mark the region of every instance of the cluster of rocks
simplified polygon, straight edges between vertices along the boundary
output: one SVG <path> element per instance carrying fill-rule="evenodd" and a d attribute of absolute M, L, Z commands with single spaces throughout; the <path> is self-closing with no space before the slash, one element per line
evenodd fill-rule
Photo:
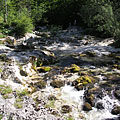
<path fill-rule="evenodd" d="M 9 105 L 5 103 L 7 108 L 2 107 L 5 105 L 0 105 L 0 111 L 2 114 L 4 119 L 8 118 L 17 120 L 20 119 L 22 120 L 27 119 L 32 120 L 36 119 L 41 120 L 60 120 L 65 119 L 74 111 L 75 107 L 66 103 L 60 98 L 55 94 L 58 92 L 60 96 L 60 90 L 67 84 L 74 87 L 78 91 L 85 91 L 84 94 L 82 108 L 86 113 L 94 109 L 93 107 L 99 110 L 104 110 L 105 108 L 104 103 L 100 101 L 105 97 L 106 93 L 111 97 L 116 100 L 120 101 L 120 96 L 119 81 L 120 77 L 119 73 L 120 67 L 120 50 L 112 48 L 112 46 L 106 46 L 114 41 L 111 39 L 100 41 L 102 40 L 93 36 L 85 35 L 81 35 L 81 34 L 77 27 L 73 29 L 69 29 L 52 33 L 53 32 L 35 32 L 35 34 L 28 34 L 23 38 L 16 40 L 14 38 L 8 37 L 1 41 L 7 46 L 7 49 L 0 49 L 0 67 L 1 65 L 0 74 L 0 81 L 3 81 L 3 84 L 11 85 L 15 86 L 20 85 L 19 88 L 21 89 L 26 88 L 30 95 L 36 94 L 41 95 L 40 98 L 34 101 L 31 97 L 24 97 L 24 101 L 22 101 L 23 107 L 22 107 L 17 103 L 17 108 L 12 104 L 8 110 Z M 120 104 L 113 104 L 110 112 L 114 115 L 120 115 Z M 0 100 L 4 101 L 8 100 L 8 104 L 10 99 L 7 98 L 5 94 L 2 95 L 0 91 L 1 96 Z M 47 90 L 48 87 L 57 92 L 53 92 L 53 95 L 48 95 Z M 13 93 L 11 94 L 15 95 L 14 92 L 8 92 L 7 95 Z M 13 99 L 17 100 L 14 95 Z M 20 104 L 22 102 L 18 100 Z M 8 112 L 12 110 L 14 112 Z M 53 48 L 52 46 L 57 45 Z M 37 94 L 38 90 L 40 93 Z M 10 49 L 7 51 L 8 47 Z M 6 97 L 5 99 L 1 97 Z M 66 47 L 65 45 L 69 45 Z M 15 85 L 12 83 L 16 83 Z M 75 119 L 78 120 L 78 118 Z"/>

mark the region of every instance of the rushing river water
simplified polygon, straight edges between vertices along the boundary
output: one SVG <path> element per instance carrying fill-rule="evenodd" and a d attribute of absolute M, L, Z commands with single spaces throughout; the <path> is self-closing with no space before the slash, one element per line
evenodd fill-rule
<path fill-rule="evenodd" d="M 68 113 L 64 114 L 60 113 L 60 114 L 64 120 L 119 120 L 119 114 L 115 115 L 111 113 L 115 105 L 120 107 L 120 100 L 115 97 L 114 92 L 114 91 L 119 89 L 120 81 L 119 83 L 120 78 L 119 73 L 120 75 L 120 70 L 118 69 L 113 69 L 113 65 L 116 64 L 120 64 L 119 60 L 114 58 L 111 54 L 115 54 L 116 56 L 120 56 L 120 49 L 116 49 L 109 46 L 108 45 L 111 41 L 104 42 L 98 41 L 100 42 L 93 41 L 86 45 L 82 45 L 84 44 L 82 43 L 87 41 L 80 41 L 81 43 L 79 44 L 75 42 L 76 43 L 64 43 L 64 42 L 49 44 L 51 45 L 46 45 L 42 46 L 44 49 L 40 51 L 40 46 L 36 46 L 36 48 L 32 50 L 28 50 L 30 49 L 24 51 L 24 49 L 18 51 L 0 44 L 0 54 L 5 54 L 10 58 L 12 59 L 11 65 L 6 67 L 3 63 L 3 68 L 7 70 L 12 71 L 6 80 L 3 80 L 2 77 L 3 75 L 1 73 L 0 84 L 4 84 L 12 86 L 13 90 L 18 89 L 22 89 L 26 88 L 29 90 L 30 88 L 29 83 L 34 83 L 33 77 L 37 80 L 42 79 L 48 83 L 44 89 L 40 89 L 35 93 L 32 94 L 38 94 L 42 98 L 39 98 L 44 100 L 42 101 L 46 101 L 49 95 L 53 95 L 57 98 L 54 102 L 54 109 L 60 112 L 61 112 L 61 106 L 66 105 L 70 106 L 73 110 Z M 49 65 L 54 68 L 50 72 L 42 73 L 36 72 L 32 69 L 32 65 L 29 61 L 30 56 L 35 56 L 37 57 L 41 55 L 41 52 L 44 56 L 45 55 L 52 52 L 55 54 L 56 58 L 54 59 L 59 59 L 57 63 Z M 83 89 L 79 90 L 76 89 L 74 85 L 72 85 L 72 82 L 77 79 L 81 76 L 81 73 L 62 73 L 61 71 L 65 68 L 69 68 L 71 64 L 77 64 L 80 68 L 80 70 L 85 73 L 86 72 L 94 77 L 96 77 L 96 83 L 94 83 L 88 86 L 83 87 Z M 91 110 L 87 111 L 83 110 L 83 106 L 86 101 L 85 100 L 86 91 L 91 90 L 93 89 L 91 88 L 99 88 L 99 91 L 102 92 L 102 97 L 98 97 L 100 93 L 94 93 L 95 96 L 94 101 L 95 102 Z M 58 80 L 65 81 L 65 85 L 59 88 L 55 88 L 50 85 L 50 82 L 55 80 L 57 79 Z M 20 65 L 22 66 L 22 70 L 27 72 L 28 76 L 22 76 L 20 72 Z M 99 109 L 96 107 L 98 103 L 102 103 L 102 109 Z M 20 83 L 18 83 L 14 82 L 14 78 L 15 78 L 17 77 Z M 72 116 L 72 118 L 70 119 L 66 119 L 70 116 Z M 42 119 L 37 119 L 40 120 L 44 120 Z M 2 102 L 2 98 L 0 98 L 1 100 Z"/>

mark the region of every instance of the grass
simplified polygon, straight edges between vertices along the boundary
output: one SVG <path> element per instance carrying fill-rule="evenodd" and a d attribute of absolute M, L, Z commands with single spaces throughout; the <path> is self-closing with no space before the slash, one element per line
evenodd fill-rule
<path fill-rule="evenodd" d="M 47 108 L 55 108 L 55 100 L 52 100 L 48 101 L 48 103 L 44 106 Z"/>
<path fill-rule="evenodd" d="M 8 95 L 12 93 L 12 90 L 10 86 L 8 86 L 0 85 L 0 92 L 4 99 L 7 99 L 12 98 Z"/>
<path fill-rule="evenodd" d="M 15 102 L 14 105 L 17 109 L 21 109 L 23 106 L 21 102 Z"/>
<path fill-rule="evenodd" d="M 22 97 L 30 94 L 28 92 L 25 88 L 24 90 L 20 91 L 16 91 L 17 96 Z"/>
<path fill-rule="evenodd" d="M 0 120 L 2 120 L 3 116 L 4 115 L 0 114 Z"/>
<path fill-rule="evenodd" d="M 66 120 L 73 120 L 75 119 L 71 116 L 70 115 L 67 119 L 66 117 Z"/>
<path fill-rule="evenodd" d="M 0 67 L 0 73 L 3 71 Z"/>

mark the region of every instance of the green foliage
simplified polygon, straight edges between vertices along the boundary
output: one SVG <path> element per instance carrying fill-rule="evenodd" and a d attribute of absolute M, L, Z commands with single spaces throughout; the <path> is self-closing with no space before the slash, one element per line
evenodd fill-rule
<path fill-rule="evenodd" d="M 21 109 L 23 106 L 21 103 L 17 102 L 15 102 L 14 105 L 17 109 Z"/>
<path fill-rule="evenodd" d="M 24 36 L 24 34 L 28 32 L 32 32 L 33 28 L 33 26 L 32 21 L 30 17 L 25 15 L 26 14 L 21 13 L 21 15 L 19 16 L 11 23 L 13 28 L 11 32 L 13 34 L 15 34 L 15 36 Z"/>
<path fill-rule="evenodd" d="M 3 116 L 4 115 L 0 114 L 0 120 L 2 120 Z"/>
<path fill-rule="evenodd" d="M 50 102 L 49 100 L 47 104 L 45 104 L 46 109 L 47 108 L 55 108 L 55 100 L 50 100 Z"/>
<path fill-rule="evenodd" d="M 119 41 L 120 37 L 120 1 L 116 0 L 112 1 L 108 0 L 48 0 L 23 0 L 25 1 L 17 0 L 7 0 L 7 22 L 5 22 L 6 20 L 5 15 L 6 17 L 5 3 L 1 0 L 0 1 L 0 30 L 0 37 L 4 37 L 4 35 L 12 34 L 13 35 L 18 36 L 22 36 L 27 32 L 31 32 L 33 29 L 33 25 L 37 28 L 39 26 L 45 25 L 50 26 L 48 25 L 52 26 L 50 30 L 51 30 L 53 34 L 51 35 L 55 35 L 57 30 L 61 29 L 61 28 L 57 26 L 62 26 L 62 28 L 65 28 L 69 26 L 69 24 L 74 25 L 76 19 L 76 24 L 86 28 L 90 28 L 89 30 L 95 34 L 94 32 L 98 33 L 96 34 L 105 37 L 112 36 Z"/>
<path fill-rule="evenodd" d="M 25 89 L 21 91 L 16 91 L 17 96 L 21 97 L 25 96 L 29 94 L 27 90 Z"/>
<path fill-rule="evenodd" d="M 6 99 L 10 98 L 9 94 L 13 92 L 12 91 L 11 87 L 2 85 L 0 85 L 0 92 L 4 99 Z"/>

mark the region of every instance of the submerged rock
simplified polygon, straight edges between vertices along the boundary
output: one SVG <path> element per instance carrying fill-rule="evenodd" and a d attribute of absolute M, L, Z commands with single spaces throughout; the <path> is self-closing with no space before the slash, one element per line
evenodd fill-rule
<path fill-rule="evenodd" d="M 120 90 L 115 90 L 114 93 L 115 97 L 118 99 L 120 99 Z"/>
<path fill-rule="evenodd" d="M 69 113 L 73 110 L 72 109 L 69 105 L 63 105 L 61 108 L 61 112 L 64 113 Z"/>
<path fill-rule="evenodd" d="M 112 109 L 111 113 L 115 115 L 116 115 L 120 114 L 120 106 L 116 106 Z"/>
<path fill-rule="evenodd" d="M 96 108 L 101 110 L 104 109 L 103 103 L 99 102 L 96 104 Z"/>

